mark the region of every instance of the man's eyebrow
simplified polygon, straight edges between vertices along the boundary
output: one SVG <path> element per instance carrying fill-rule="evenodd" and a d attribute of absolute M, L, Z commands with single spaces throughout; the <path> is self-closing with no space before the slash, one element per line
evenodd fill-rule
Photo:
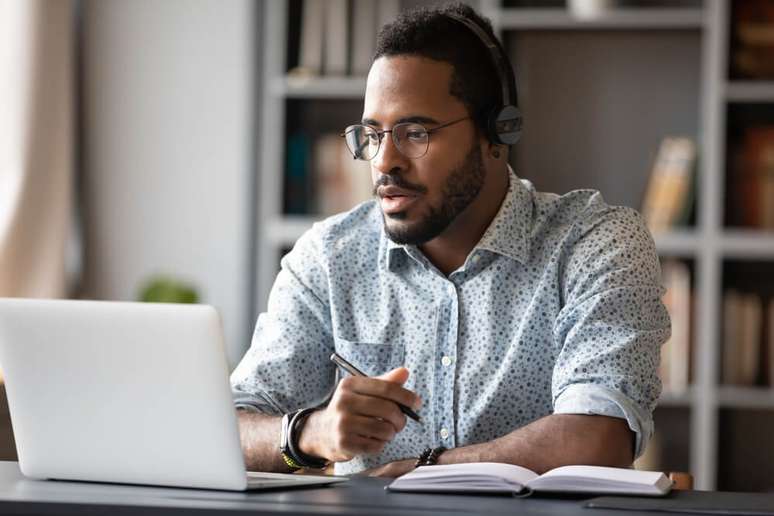
<path fill-rule="evenodd" d="M 440 122 L 433 118 L 419 115 L 404 117 L 399 119 L 394 123 L 404 123 L 409 122 L 425 124 L 439 124 Z M 361 122 L 363 125 L 367 125 L 371 126 L 380 127 L 381 125 L 377 120 L 369 118 L 363 118 Z"/>

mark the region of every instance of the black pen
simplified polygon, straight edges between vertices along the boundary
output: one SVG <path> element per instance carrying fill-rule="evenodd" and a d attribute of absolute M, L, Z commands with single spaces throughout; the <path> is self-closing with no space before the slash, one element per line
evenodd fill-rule
<path fill-rule="evenodd" d="M 367 377 L 364 373 L 358 369 L 335 352 L 331 355 L 330 360 L 340 367 L 354 376 Z M 409 417 L 417 422 L 421 422 L 420 416 L 415 413 L 412 409 L 400 403 L 396 402 L 402 412 Z"/>

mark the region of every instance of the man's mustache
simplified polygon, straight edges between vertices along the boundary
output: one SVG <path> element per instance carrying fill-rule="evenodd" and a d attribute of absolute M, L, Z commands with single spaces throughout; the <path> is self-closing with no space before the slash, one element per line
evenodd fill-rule
<path fill-rule="evenodd" d="M 427 188 L 421 185 L 414 184 L 407 181 L 399 174 L 389 173 L 391 174 L 381 174 L 380 176 L 374 185 L 372 195 L 377 196 L 377 189 L 381 186 L 393 186 L 418 193 L 423 194 L 427 192 Z"/>

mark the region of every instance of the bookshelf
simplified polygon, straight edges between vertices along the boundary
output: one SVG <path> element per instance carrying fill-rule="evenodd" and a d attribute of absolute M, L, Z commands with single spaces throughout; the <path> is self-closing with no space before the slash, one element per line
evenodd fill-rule
<path fill-rule="evenodd" d="M 770 262 L 774 279 L 774 233 L 725 225 L 728 124 L 729 110 L 738 105 L 774 103 L 774 81 L 731 80 L 728 72 L 730 0 L 681 1 L 673 7 L 625 7 L 591 21 L 574 19 L 564 8 L 510 7 L 514 2 L 483 0 L 470 2 L 493 22 L 515 64 L 526 121 L 524 140 L 516 147 L 512 163 L 519 175 L 533 181 L 540 190 L 564 192 L 577 187 L 599 188 L 610 203 L 639 207 L 658 141 L 666 134 L 687 134 L 697 141 L 699 152 L 694 221 L 690 225 L 655 237 L 658 250 L 663 259 L 679 259 L 691 264 L 693 299 L 691 386 L 683 392 L 664 392 L 654 418 L 664 433 L 659 436 L 664 467 L 691 471 L 698 489 L 745 489 L 733 482 L 727 468 L 743 468 L 743 460 L 728 462 L 736 453 L 734 441 L 724 435 L 758 417 L 763 425 L 773 418 L 756 415 L 774 413 L 774 388 L 722 385 L 721 368 L 724 273 L 727 263 Z M 274 1 L 263 4 L 262 74 L 258 185 L 256 313 L 265 309 L 268 294 L 277 271 L 279 257 L 319 218 L 312 214 L 283 214 L 286 137 L 290 111 L 332 102 L 355 103 L 363 97 L 364 77 L 331 77 L 301 78 L 288 76 L 289 1 Z M 604 95 L 616 109 L 605 110 L 598 91 L 578 86 L 575 100 L 553 113 L 550 98 L 541 98 L 541 92 L 558 96 L 549 79 L 530 66 L 530 55 L 549 63 L 558 60 L 574 74 L 580 70 L 550 53 L 552 48 L 577 48 L 584 68 L 594 77 L 617 73 Z M 553 146 L 555 140 L 564 143 L 563 124 L 569 134 L 600 133 L 599 140 L 590 139 Z M 574 120 L 600 122 L 592 127 L 580 128 Z M 580 112 L 578 107 L 589 104 L 594 108 Z M 637 49 L 637 59 L 631 59 L 630 49 Z M 774 453 L 774 445 L 768 443 L 767 454 Z M 402 8 L 418 2 L 403 0 Z M 360 114 L 356 109 L 351 115 L 356 120 Z"/>

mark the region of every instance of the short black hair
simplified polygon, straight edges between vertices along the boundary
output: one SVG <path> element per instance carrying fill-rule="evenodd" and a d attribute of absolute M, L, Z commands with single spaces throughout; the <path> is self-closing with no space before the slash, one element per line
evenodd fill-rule
<path fill-rule="evenodd" d="M 449 63 L 454 67 L 450 85 L 450 94 L 463 102 L 483 134 L 487 134 L 486 119 L 491 110 L 503 104 L 501 82 L 491 54 L 479 37 L 468 27 L 449 17 L 448 12 L 470 19 L 479 25 L 499 47 L 507 66 L 512 66 L 499 41 L 494 34 L 490 21 L 480 15 L 469 5 L 457 3 L 420 7 L 403 12 L 392 22 L 385 25 L 378 33 L 374 60 L 386 56 L 413 55 Z M 512 104 L 516 103 L 516 93 L 511 74 L 508 79 Z"/>

